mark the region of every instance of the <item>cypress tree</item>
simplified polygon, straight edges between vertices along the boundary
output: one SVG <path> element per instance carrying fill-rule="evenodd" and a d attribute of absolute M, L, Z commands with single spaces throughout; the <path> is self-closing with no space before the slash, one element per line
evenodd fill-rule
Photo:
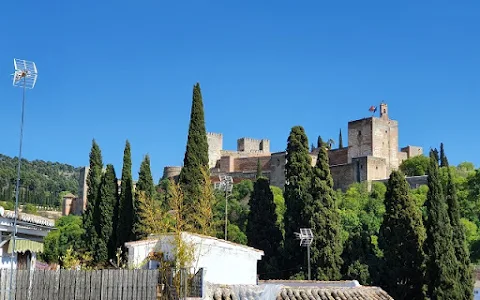
<path fill-rule="evenodd" d="M 86 250 L 92 253 L 95 252 L 95 245 L 97 241 L 98 235 L 95 224 L 96 220 L 95 216 L 97 215 L 98 200 L 99 196 L 103 165 L 101 151 L 95 140 L 93 140 L 89 158 L 89 169 L 87 177 L 87 201 L 86 210 L 83 216 L 83 225 L 85 232 L 83 240 L 85 244 Z"/>
<path fill-rule="evenodd" d="M 198 198 L 201 193 L 202 187 L 205 183 L 202 173 L 202 168 L 206 168 L 208 171 L 208 147 L 204 116 L 203 100 L 199 83 L 197 83 L 193 89 L 193 95 L 190 120 L 186 150 L 184 160 L 184 164 L 179 176 L 179 183 L 181 188 L 184 193 L 184 199 L 187 206 L 194 206 L 196 201 L 198 203 Z"/>
<path fill-rule="evenodd" d="M 333 185 L 333 180 L 330 171 L 327 151 L 324 146 L 319 149 L 316 165 L 313 169 L 313 173 L 311 181 L 311 202 L 306 205 L 305 209 L 309 222 L 309 226 L 312 230 L 315 238 L 311 250 L 313 266 L 315 277 L 319 280 L 337 280 L 341 278 L 341 268 L 343 262 L 341 256 L 342 252 L 341 229 L 340 217 L 336 206 Z"/>
<path fill-rule="evenodd" d="M 149 203 L 154 201 L 154 196 L 155 188 L 153 180 L 151 173 L 149 155 L 146 155 L 143 160 L 141 164 L 139 174 L 139 178 L 136 185 L 136 189 L 134 205 L 134 223 L 133 227 L 134 233 L 134 240 L 138 240 L 145 237 L 145 232 L 140 228 L 144 228 L 142 217 L 142 213 L 148 209 L 148 207 L 154 207 L 153 203 Z M 140 193 L 144 194 L 140 200 Z"/>
<path fill-rule="evenodd" d="M 343 143 L 342 132 L 340 128 L 339 137 L 339 149 L 343 149 Z"/>
<path fill-rule="evenodd" d="M 100 189 L 100 198 L 98 202 L 98 210 L 99 214 L 98 225 L 98 235 L 97 250 L 94 254 L 94 258 L 97 263 L 106 262 L 108 258 L 115 258 L 115 253 L 114 226 L 114 207 L 118 200 L 118 186 L 115 171 L 113 165 L 107 164 L 105 173 L 103 174 Z"/>
<path fill-rule="evenodd" d="M 382 285 L 389 294 L 395 299 L 425 299 L 424 279 L 425 271 L 425 254 L 423 250 L 423 244 L 425 240 L 425 230 L 423 225 L 421 212 L 409 194 L 409 187 L 404 175 L 399 171 L 393 171 L 390 176 L 387 185 L 387 190 L 385 196 L 385 207 L 386 209 L 380 229 L 379 238 L 379 246 L 383 249 L 384 257 L 384 268 L 381 275 Z"/>
<path fill-rule="evenodd" d="M 302 266 L 306 266 L 306 257 L 305 252 L 301 249 L 294 233 L 299 232 L 300 228 L 308 228 L 310 223 L 306 216 L 305 208 L 307 204 L 311 202 L 311 197 L 309 190 L 312 171 L 311 162 L 311 158 L 308 151 L 308 139 L 302 126 L 294 126 L 291 130 L 288 140 L 286 152 L 286 166 L 285 164 L 286 177 L 284 195 L 286 210 L 284 218 L 285 228 L 285 255 L 284 260 L 286 265 L 282 268 L 287 271 L 286 277 L 297 273 Z"/>
<path fill-rule="evenodd" d="M 453 237 L 452 241 L 456 258 L 458 262 L 458 282 L 460 295 L 460 299 L 473 299 L 474 282 L 473 275 L 473 270 L 471 270 L 469 253 L 464 229 L 463 225 L 460 220 L 460 213 L 458 200 L 455 185 L 452 178 L 451 170 L 448 168 L 448 179 L 446 189 L 446 196 L 448 207 L 448 212 L 453 233 Z"/>
<path fill-rule="evenodd" d="M 268 179 L 259 176 L 254 185 L 254 189 L 249 202 L 250 207 L 250 211 L 248 215 L 248 222 L 246 228 L 246 233 L 248 241 L 248 245 L 255 248 L 264 250 L 265 256 L 258 262 L 258 271 L 260 279 L 280 278 L 281 274 L 279 272 L 280 254 L 279 249 L 281 248 L 282 234 L 276 222 L 277 221 L 276 206 L 274 202 L 274 196 L 270 188 Z"/>
<path fill-rule="evenodd" d="M 319 137 L 318 135 L 317 140 L 317 148 L 323 147 L 325 146 L 323 141 L 320 135 Z"/>
<path fill-rule="evenodd" d="M 428 171 L 428 191 L 425 206 L 427 210 L 427 218 L 425 224 L 427 235 L 425 246 L 425 252 L 427 256 L 427 266 L 428 296 L 432 299 L 461 299 L 457 282 L 457 262 L 454 251 L 452 229 L 448 214 L 448 209 L 443 192 L 439 177 L 438 157 L 432 149 L 430 152 L 430 163 Z"/>
<path fill-rule="evenodd" d="M 257 170 L 256 179 L 259 179 L 262 175 L 262 168 L 260 160 L 260 158 L 258 158 L 257 163 Z"/>
<path fill-rule="evenodd" d="M 145 155 L 144 159 L 141 164 L 139 174 L 139 178 L 136 185 L 136 191 L 140 192 L 141 191 L 145 192 L 145 196 L 149 198 L 154 198 L 155 191 L 155 187 L 153 179 L 151 172 L 149 155 Z"/>
<path fill-rule="evenodd" d="M 134 217 L 133 182 L 131 170 L 132 169 L 131 154 L 131 149 L 129 141 L 127 140 L 125 145 L 122 170 L 119 206 L 117 233 L 116 247 L 123 247 L 126 242 L 133 240 L 133 225 Z"/>
<path fill-rule="evenodd" d="M 445 154 L 443 142 L 442 144 L 441 142 L 440 147 L 440 167 L 449 167 L 448 160 Z"/>

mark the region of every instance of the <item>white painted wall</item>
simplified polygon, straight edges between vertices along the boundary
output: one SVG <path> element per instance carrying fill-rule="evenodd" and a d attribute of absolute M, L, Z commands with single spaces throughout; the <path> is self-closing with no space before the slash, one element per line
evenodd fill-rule
<path fill-rule="evenodd" d="M 480 300 L 480 289 L 479 287 L 475 287 L 474 290 L 474 300 Z"/>
<path fill-rule="evenodd" d="M 214 238 L 205 236 L 187 233 L 182 233 L 182 237 L 184 241 L 194 246 L 194 260 L 192 266 L 192 272 L 196 272 L 201 268 L 205 269 L 204 281 L 215 284 L 256 284 L 257 280 L 257 261 L 260 260 L 264 253 L 260 250 Z M 164 235 L 158 239 L 126 243 L 129 253 L 129 266 L 139 268 L 156 268 L 158 265 L 149 265 L 145 260 L 151 252 L 163 252 L 166 260 L 170 260 L 174 258 L 173 235 Z"/>

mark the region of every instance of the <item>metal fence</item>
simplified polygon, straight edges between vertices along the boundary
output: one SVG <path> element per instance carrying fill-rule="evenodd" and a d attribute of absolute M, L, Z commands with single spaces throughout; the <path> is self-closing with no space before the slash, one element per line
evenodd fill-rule
<path fill-rule="evenodd" d="M 13 293 L 10 299 L 10 270 L 4 269 L 0 271 L 0 300 L 49 300 L 53 299 L 66 300 L 141 300 L 157 300 L 158 270 L 100 270 L 96 271 L 64 270 L 55 271 L 47 270 L 36 270 L 32 272 L 25 270 L 14 270 L 13 277 Z"/>

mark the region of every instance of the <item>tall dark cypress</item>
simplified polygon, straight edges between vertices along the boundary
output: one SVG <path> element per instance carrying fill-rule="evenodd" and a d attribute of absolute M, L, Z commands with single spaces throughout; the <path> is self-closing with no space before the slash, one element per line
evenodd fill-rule
<path fill-rule="evenodd" d="M 311 196 L 309 192 L 311 177 L 312 173 L 311 160 L 308 149 L 308 139 L 302 126 L 294 126 L 291 130 L 288 140 L 286 152 L 286 163 L 285 167 L 286 175 L 286 181 L 284 195 L 286 210 L 284 218 L 285 228 L 285 255 L 284 259 L 285 265 L 282 269 L 287 270 L 283 277 L 287 278 L 294 274 L 299 273 L 301 269 L 305 269 L 306 265 L 306 253 L 305 249 L 301 249 L 294 233 L 299 232 L 300 228 L 308 228 L 310 224 L 305 211 L 306 204 L 311 203 Z"/>
<path fill-rule="evenodd" d="M 317 160 L 316 165 L 313 169 L 313 173 L 311 181 L 311 202 L 307 203 L 305 207 L 305 213 L 314 234 L 315 238 L 311 248 L 311 254 L 314 272 L 315 277 L 319 280 L 339 280 L 341 277 L 341 269 L 343 262 L 341 256 L 342 252 L 341 229 L 340 216 L 336 206 L 333 185 L 333 179 L 330 173 L 329 163 L 327 151 L 325 147 L 320 147 Z M 321 137 L 319 142 L 322 143 Z"/>
<path fill-rule="evenodd" d="M 426 277 L 428 281 L 428 296 L 432 299 L 461 299 L 458 286 L 457 263 L 452 238 L 453 238 L 452 229 L 448 214 L 448 207 L 444 195 L 439 177 L 438 155 L 435 154 L 434 150 L 430 150 L 430 163 L 428 171 L 428 191 L 425 203 L 427 214 L 425 225 L 427 236 L 425 244 L 425 252 L 427 256 L 427 272 Z"/>
<path fill-rule="evenodd" d="M 85 230 L 83 241 L 84 241 L 86 250 L 92 253 L 95 252 L 95 245 L 97 241 L 98 235 L 95 224 L 95 216 L 97 215 L 98 203 L 103 165 L 101 151 L 95 140 L 93 140 L 90 155 L 89 171 L 87 177 L 87 201 L 86 210 L 83 216 L 83 226 Z"/>
<path fill-rule="evenodd" d="M 249 203 L 250 209 L 246 231 L 248 241 L 248 245 L 258 249 L 262 249 L 265 254 L 261 261 L 258 262 L 258 272 L 260 279 L 265 279 L 280 278 L 281 276 L 279 263 L 281 259 L 279 249 L 281 248 L 282 236 L 280 229 L 276 223 L 277 219 L 276 211 L 276 207 L 273 194 L 270 188 L 268 179 L 259 176 L 255 182 L 253 191 Z"/>
<path fill-rule="evenodd" d="M 448 168 L 448 179 L 446 189 L 446 196 L 448 207 L 448 212 L 453 232 L 453 238 L 452 240 L 457 261 L 458 271 L 458 282 L 460 293 L 460 299 L 473 299 L 474 282 L 473 275 L 473 271 L 470 265 L 470 259 L 468 247 L 466 241 L 465 231 L 463 225 L 460 220 L 460 213 L 458 200 L 455 185 L 452 178 L 451 170 Z"/>
<path fill-rule="evenodd" d="M 94 256 L 97 263 L 106 262 L 110 258 L 115 258 L 115 253 L 114 224 L 114 214 L 115 206 L 118 200 L 118 183 L 113 165 L 107 164 L 105 173 L 103 174 L 100 189 L 100 197 L 98 203 L 98 207 L 99 217 L 97 221 L 98 231 L 97 251 L 95 251 Z"/>
<path fill-rule="evenodd" d="M 379 240 L 379 245 L 382 249 L 384 254 L 384 267 L 380 276 L 384 289 L 395 299 L 416 299 L 421 300 L 425 299 L 425 287 L 424 283 L 425 267 L 425 254 L 423 250 L 423 245 L 426 233 L 423 225 L 421 212 L 409 194 L 409 187 L 404 175 L 399 171 L 393 171 L 390 176 L 387 185 L 387 189 L 385 197 L 385 205 L 386 209 L 380 229 Z"/>
<path fill-rule="evenodd" d="M 440 147 L 440 167 L 449 167 L 448 160 L 445 154 L 443 142 L 442 144 L 441 142 Z"/>
<path fill-rule="evenodd" d="M 339 137 L 339 149 L 343 149 L 343 143 L 342 132 L 340 128 Z"/>
<path fill-rule="evenodd" d="M 136 187 L 134 206 L 135 213 L 134 216 L 134 223 L 133 227 L 134 233 L 134 239 L 138 240 L 145 237 L 142 227 L 143 220 L 141 218 L 142 213 L 140 213 L 148 208 L 142 206 L 153 207 L 153 203 L 146 203 L 145 201 L 154 201 L 155 187 L 152 176 L 151 172 L 149 155 L 146 155 L 143 160 L 141 164 L 139 174 L 139 178 L 137 182 Z M 139 197 L 142 192 L 144 193 L 144 201 L 139 201 L 141 199 Z"/>
<path fill-rule="evenodd" d="M 133 240 L 133 231 L 134 211 L 133 188 L 133 182 L 131 170 L 132 169 L 131 154 L 131 147 L 129 142 L 127 139 L 125 146 L 124 152 L 122 174 L 121 178 L 120 195 L 117 232 L 116 248 L 123 247 L 126 242 Z"/>
<path fill-rule="evenodd" d="M 208 146 L 206 133 L 204 112 L 202 95 L 199 82 L 193 87 L 193 95 L 190 120 L 186 150 L 184 160 L 184 164 L 179 176 L 179 183 L 184 193 L 184 198 L 187 206 L 195 205 L 202 190 L 202 186 L 204 185 L 204 177 L 202 173 L 202 168 L 208 170 Z"/>
<path fill-rule="evenodd" d="M 141 164 L 139 174 L 139 178 L 136 185 L 136 191 L 140 192 L 141 191 L 145 192 L 145 195 L 149 198 L 154 198 L 155 190 L 155 186 L 151 172 L 150 162 L 150 158 L 149 155 L 145 155 L 144 159 Z"/>
<path fill-rule="evenodd" d="M 257 163 L 257 170 L 256 179 L 259 179 L 262 175 L 262 168 L 260 160 L 260 158 L 258 158 Z"/>

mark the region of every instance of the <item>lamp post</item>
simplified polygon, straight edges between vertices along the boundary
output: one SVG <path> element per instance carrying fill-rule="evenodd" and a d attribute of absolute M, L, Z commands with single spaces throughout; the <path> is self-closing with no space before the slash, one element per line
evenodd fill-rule
<path fill-rule="evenodd" d="M 311 280 L 311 276 L 310 255 L 310 247 L 312 243 L 314 238 L 312 230 L 309 228 L 301 228 L 299 233 L 295 233 L 296 238 L 300 240 L 300 246 L 308 248 L 307 249 L 307 254 L 308 274 L 308 280 Z"/>
<path fill-rule="evenodd" d="M 230 196 L 233 188 L 233 180 L 232 176 L 224 175 L 219 175 L 219 184 L 214 187 L 225 192 L 225 231 L 225 235 L 224 239 L 227 240 L 227 236 L 228 230 L 227 231 L 228 221 L 228 196 Z"/>
<path fill-rule="evenodd" d="M 18 157 L 17 172 L 15 195 L 15 207 L 13 228 L 13 232 L 11 241 L 13 241 L 11 257 L 10 287 L 10 299 L 13 299 L 13 269 L 15 257 L 16 247 L 17 224 L 19 200 L 20 184 L 20 176 L 22 153 L 23 140 L 24 118 L 26 89 L 34 89 L 38 74 L 36 66 L 34 62 L 17 59 L 14 59 L 14 67 L 15 71 L 13 75 L 13 86 L 22 88 L 23 89 L 21 113 L 20 132 L 19 153 Z"/>

